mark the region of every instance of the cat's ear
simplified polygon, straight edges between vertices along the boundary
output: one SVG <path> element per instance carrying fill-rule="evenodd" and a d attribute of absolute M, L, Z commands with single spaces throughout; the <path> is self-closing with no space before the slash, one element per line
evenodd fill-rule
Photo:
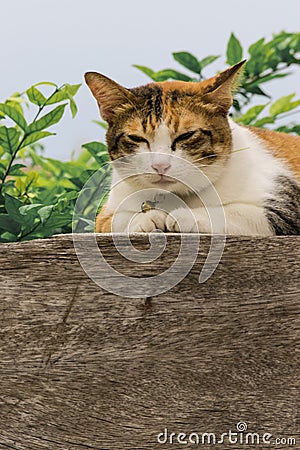
<path fill-rule="evenodd" d="M 206 103 L 211 103 L 220 107 L 221 110 L 227 113 L 231 106 L 233 101 L 233 97 L 232 94 L 236 88 L 238 84 L 242 71 L 243 67 L 247 60 L 244 60 L 230 67 L 209 80 L 206 80 L 207 86 L 207 93 L 200 99 Z"/>
<path fill-rule="evenodd" d="M 100 111 L 102 118 L 109 123 L 111 123 L 115 116 L 116 109 L 121 106 L 134 100 L 134 95 L 128 90 L 109 78 L 103 75 L 96 72 L 86 72 L 85 75 L 85 80 L 95 98 L 96 98 Z"/>

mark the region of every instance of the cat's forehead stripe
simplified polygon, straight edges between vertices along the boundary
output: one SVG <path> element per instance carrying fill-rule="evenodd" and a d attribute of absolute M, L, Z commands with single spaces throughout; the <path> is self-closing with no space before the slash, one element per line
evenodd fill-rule
<path fill-rule="evenodd" d="M 148 121 L 149 116 L 154 116 L 155 120 L 157 121 L 161 120 L 163 113 L 163 92 L 161 87 L 156 84 L 142 86 L 138 88 L 132 89 L 132 92 L 142 99 L 144 103 L 144 112 L 145 114 L 143 124 L 144 129 Z"/>
<path fill-rule="evenodd" d="M 149 123 L 152 128 L 155 128 L 160 121 L 168 116 L 168 120 L 173 120 L 175 116 L 174 113 L 174 109 L 180 98 L 186 98 L 195 96 L 196 93 L 194 83 L 166 82 L 159 83 L 153 83 L 135 88 L 130 90 L 143 102 L 142 115 L 142 125 L 145 131 Z M 172 114 L 170 114 L 170 107 L 172 110 Z"/>
<path fill-rule="evenodd" d="M 141 101 L 142 105 L 141 112 L 141 122 L 144 132 L 146 133 L 157 128 L 158 124 L 163 120 L 176 132 L 179 125 L 179 116 L 175 113 L 177 104 L 180 99 L 196 95 L 194 91 L 194 83 L 166 82 L 162 82 L 160 83 L 152 83 L 132 89 L 131 90 Z M 189 90 L 184 89 L 182 88 L 189 84 Z"/>

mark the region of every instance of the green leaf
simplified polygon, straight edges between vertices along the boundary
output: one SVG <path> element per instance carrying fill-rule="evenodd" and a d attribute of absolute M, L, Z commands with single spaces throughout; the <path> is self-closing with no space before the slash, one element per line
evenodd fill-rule
<path fill-rule="evenodd" d="M 55 124 L 59 122 L 64 113 L 65 108 L 67 104 L 63 104 L 58 106 L 54 109 L 36 121 L 34 121 L 28 126 L 27 133 L 31 133 L 44 130 L 46 128 Z"/>
<path fill-rule="evenodd" d="M 76 116 L 77 112 L 77 107 L 73 97 L 77 92 L 81 85 L 81 84 L 72 85 L 68 84 L 66 84 L 53 94 L 46 100 L 46 106 L 61 102 L 62 101 L 69 100 L 70 103 L 70 107 L 72 114 L 73 119 Z"/>
<path fill-rule="evenodd" d="M 155 80 L 154 76 L 155 74 L 155 72 L 151 69 L 145 66 L 139 65 L 135 65 L 134 63 L 133 67 L 137 68 L 139 70 L 144 73 L 152 79 Z"/>
<path fill-rule="evenodd" d="M 27 128 L 27 124 L 25 119 L 21 112 L 14 107 L 6 104 L 1 103 L 0 106 L 0 112 L 4 113 L 6 115 L 10 118 L 21 128 L 22 128 L 25 132 Z"/>
<path fill-rule="evenodd" d="M 78 109 L 76 104 L 73 98 L 71 96 L 69 99 L 70 103 L 70 107 L 72 115 L 72 119 L 73 118 L 76 116 Z"/>
<path fill-rule="evenodd" d="M 16 150 L 18 146 L 19 142 L 20 133 L 14 128 L 8 128 L 4 126 L 3 126 L 1 127 L 0 128 L 0 144 L 1 146 L 4 150 L 12 155 Z"/>
<path fill-rule="evenodd" d="M 84 180 L 83 182 L 79 177 L 72 177 L 71 179 L 70 177 L 70 181 L 74 184 L 74 186 L 80 190 L 81 190 L 84 184 Z"/>
<path fill-rule="evenodd" d="M 270 96 L 266 93 L 258 86 L 245 86 L 245 90 L 249 93 L 265 96 L 265 97 L 270 98 Z"/>
<path fill-rule="evenodd" d="M 56 207 L 53 205 L 47 205 L 38 210 L 38 214 L 40 217 L 41 221 L 43 224 L 48 220 L 51 215 L 53 210 Z"/>
<path fill-rule="evenodd" d="M 300 135 L 300 125 L 293 125 L 291 126 L 285 126 L 277 128 L 277 132 L 278 131 Z"/>
<path fill-rule="evenodd" d="M 46 137 L 57 134 L 46 131 L 35 131 L 37 132 L 33 132 L 27 136 L 23 142 L 22 147 L 22 148 L 32 144 Z"/>
<path fill-rule="evenodd" d="M 23 220 L 22 216 L 19 210 L 22 205 L 23 207 L 23 203 L 18 199 L 8 194 L 5 194 L 5 207 L 8 214 L 10 218 L 11 218 L 17 222 L 22 224 L 22 220 Z"/>
<path fill-rule="evenodd" d="M 252 107 L 242 116 L 237 119 L 237 122 L 240 122 L 246 125 L 248 125 L 256 119 L 266 106 L 266 104 L 262 105 L 257 105 Z"/>
<path fill-rule="evenodd" d="M 20 214 L 25 215 L 23 216 L 28 215 L 36 217 L 36 212 L 35 210 L 42 207 L 43 205 L 40 203 L 34 203 L 36 204 L 25 205 L 20 207 L 19 210 Z"/>
<path fill-rule="evenodd" d="M 80 218 L 81 222 L 83 222 L 87 224 L 84 228 L 85 232 L 94 232 L 95 228 L 95 222 L 89 219 L 87 219 L 82 217 Z"/>
<path fill-rule="evenodd" d="M 64 86 L 62 89 L 61 87 L 58 91 L 53 94 L 46 100 L 46 104 L 49 105 L 50 105 L 64 101 L 69 99 L 69 94 L 66 88 Z"/>
<path fill-rule="evenodd" d="M 51 235 L 55 230 L 59 230 L 60 228 L 70 224 L 72 223 L 72 215 L 66 214 L 56 214 L 53 212 L 53 214 L 48 217 L 48 219 L 42 223 L 43 228 L 43 235 L 48 234 L 46 235 Z"/>
<path fill-rule="evenodd" d="M 81 146 L 84 148 L 88 151 L 101 166 L 108 162 L 108 154 L 106 146 L 102 143 L 96 141 L 92 141 L 94 142 L 87 143 Z"/>
<path fill-rule="evenodd" d="M 106 130 L 108 129 L 108 124 L 105 122 L 97 120 L 92 120 L 92 122 L 100 126 Z"/>
<path fill-rule="evenodd" d="M 231 33 L 230 39 L 229 39 L 226 52 L 227 59 L 227 63 L 231 65 L 233 65 L 241 61 L 243 57 L 243 50 L 239 40 L 238 40 L 234 34 L 235 33 Z"/>
<path fill-rule="evenodd" d="M 273 80 L 273 79 L 286 77 L 286 76 L 291 74 L 290 71 L 289 73 L 275 74 L 263 76 L 256 81 L 249 84 L 243 87 L 250 88 L 251 90 L 251 88 L 259 85 Z"/>
<path fill-rule="evenodd" d="M 201 70 L 201 67 L 198 60 L 195 56 L 188 52 L 174 52 L 173 55 L 174 59 L 183 66 L 190 70 L 191 71 L 199 75 Z"/>
<path fill-rule="evenodd" d="M 66 84 L 65 86 L 67 90 L 72 97 L 75 96 L 81 86 L 81 84 L 76 84 L 72 85 L 70 84 Z"/>
<path fill-rule="evenodd" d="M 29 100 L 34 104 L 41 106 L 45 104 L 46 102 L 46 98 L 35 86 L 31 86 L 26 92 Z"/>
<path fill-rule="evenodd" d="M 170 79 L 184 81 L 192 81 L 192 78 L 175 70 L 171 69 L 166 69 L 155 73 L 154 76 L 155 81 L 159 82 L 160 81 L 164 81 Z"/>
<path fill-rule="evenodd" d="M 23 164 L 15 164 L 10 168 L 9 175 L 12 176 L 24 176 L 26 175 L 25 172 L 20 170 L 21 169 L 27 167 Z"/>
<path fill-rule="evenodd" d="M 267 124 L 273 124 L 275 121 L 273 117 L 269 116 L 268 116 L 260 119 L 253 124 L 254 127 L 262 127 Z"/>
<path fill-rule="evenodd" d="M 13 234 L 16 235 L 20 232 L 21 226 L 21 225 L 14 220 L 7 214 L 0 214 L 0 228 Z"/>
<path fill-rule="evenodd" d="M 10 161 L 5 160 L 7 161 L 0 160 L 0 168 L 4 170 L 6 169 L 7 165 L 9 162 Z"/>
<path fill-rule="evenodd" d="M 45 218 L 43 222 L 41 220 L 37 227 L 37 223 L 36 222 L 30 232 L 30 228 L 28 233 L 26 229 L 26 233 L 20 238 L 20 241 L 42 237 L 46 237 L 51 235 L 55 232 L 60 232 L 61 228 L 71 224 L 72 220 L 72 214 L 57 214 L 54 212 L 46 218 L 49 213 L 45 210 Z M 54 207 L 54 205 L 49 205 L 50 207 Z M 70 229 L 66 231 L 71 231 Z"/>
<path fill-rule="evenodd" d="M 57 85 L 56 84 L 52 82 L 45 81 L 43 82 L 39 82 L 33 85 L 34 87 L 42 85 L 47 85 L 52 86 L 57 88 Z"/>
<path fill-rule="evenodd" d="M 67 200 L 68 201 L 76 199 L 78 196 L 79 195 L 77 191 L 71 190 L 73 191 L 65 192 L 62 194 L 63 198 L 63 200 Z"/>
<path fill-rule="evenodd" d="M 283 113 L 290 111 L 294 109 L 298 106 L 300 105 L 300 100 L 294 101 L 291 100 L 294 98 L 295 94 L 292 94 L 287 96 L 282 97 L 273 103 L 270 108 L 269 111 L 272 116 L 276 116 Z"/>
<path fill-rule="evenodd" d="M 220 58 L 220 55 L 211 55 L 209 56 L 208 56 L 199 61 L 199 63 L 202 71 L 206 66 L 207 66 L 211 64 L 216 60 Z"/>
<path fill-rule="evenodd" d="M 150 67 L 140 66 L 134 64 L 133 67 L 135 67 L 147 75 L 155 81 L 163 81 L 171 79 L 176 80 L 187 81 L 191 81 L 192 79 L 183 73 L 179 72 L 176 70 L 170 69 L 160 70 L 159 72 L 155 72 L 151 69 L 148 68 Z"/>
<path fill-rule="evenodd" d="M 295 126 L 291 126 L 288 130 L 289 133 L 295 133 L 299 135 L 300 135 L 300 125 L 293 125 Z"/>
<path fill-rule="evenodd" d="M 16 242 L 17 240 L 17 236 L 12 233 L 8 232 L 5 232 L 0 235 L 0 241 L 1 243 Z"/>
<path fill-rule="evenodd" d="M 254 56 L 260 53 L 263 46 L 264 46 L 265 38 L 262 38 L 260 39 L 251 45 L 249 46 L 248 51 L 251 56 Z"/>
<path fill-rule="evenodd" d="M 20 93 L 16 92 L 5 101 L 5 105 L 12 107 L 14 109 L 24 118 L 24 115 L 22 107 L 22 103 L 24 103 L 24 99 L 21 95 Z"/>

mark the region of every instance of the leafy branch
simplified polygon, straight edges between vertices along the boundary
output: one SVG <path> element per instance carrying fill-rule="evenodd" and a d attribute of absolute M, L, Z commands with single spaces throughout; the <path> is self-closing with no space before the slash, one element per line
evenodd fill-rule
<path fill-rule="evenodd" d="M 234 99 L 232 114 L 239 122 L 259 126 L 263 126 L 267 124 L 272 124 L 276 126 L 276 121 L 284 118 L 283 114 L 287 106 L 285 97 L 276 101 L 276 114 L 271 112 L 268 117 L 257 120 L 256 112 L 261 112 L 260 106 L 251 108 L 248 113 L 244 111 L 245 107 L 254 101 L 257 96 L 271 99 L 270 94 L 265 91 L 262 85 L 278 79 L 287 77 L 291 73 L 289 69 L 300 64 L 300 33 L 292 33 L 282 32 L 274 35 L 268 42 L 263 37 L 248 47 L 248 55 L 246 55 L 238 38 L 232 32 L 226 47 L 226 64 L 233 65 L 247 57 L 244 73 Z M 205 77 L 202 71 L 221 57 L 213 55 L 200 59 L 188 52 L 177 52 L 172 54 L 175 61 L 181 65 L 184 69 L 188 69 L 189 73 L 180 72 L 173 69 L 164 69 L 156 72 L 146 66 L 134 65 L 138 69 L 155 81 L 175 80 L 192 81 L 202 81 Z M 298 133 L 293 123 L 285 126 L 284 131 Z M 297 105 L 295 101 L 289 103 L 288 110 L 295 109 Z M 277 110 L 282 106 L 282 110 Z"/>
<path fill-rule="evenodd" d="M 73 98 L 81 85 L 65 84 L 60 87 L 53 83 L 45 82 L 31 86 L 24 94 L 16 94 L 5 102 L 0 104 L 0 234 L 0 240 L 21 240 L 35 234 L 38 230 L 44 228 L 47 221 L 48 232 L 57 228 L 57 216 L 51 226 L 51 214 L 55 209 L 58 217 L 61 213 L 60 207 L 61 203 L 58 197 L 56 204 L 46 205 L 42 203 L 32 203 L 32 198 L 37 196 L 31 192 L 32 188 L 38 193 L 36 172 L 29 170 L 28 162 L 24 165 L 16 161 L 20 154 L 28 160 L 28 156 L 35 154 L 35 146 L 41 139 L 54 134 L 47 129 L 59 122 L 63 115 L 68 101 L 73 117 L 77 114 L 77 107 Z M 25 101 L 25 96 L 33 106 L 37 106 L 37 111 L 32 121 L 27 123 L 22 105 Z M 54 87 L 54 91 L 47 98 L 37 86 L 49 85 Z M 42 116 L 42 113 L 46 107 L 55 106 Z M 63 221 L 67 223 L 71 221 L 70 216 Z M 45 215 L 45 207 L 50 213 Z M 9 126 L 9 122 L 13 122 L 13 126 Z"/>

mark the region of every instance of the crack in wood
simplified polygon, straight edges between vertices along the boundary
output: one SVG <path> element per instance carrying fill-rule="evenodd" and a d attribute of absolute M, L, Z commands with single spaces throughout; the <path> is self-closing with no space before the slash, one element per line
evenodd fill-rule
<path fill-rule="evenodd" d="M 51 341 L 50 345 L 51 347 L 51 343 L 55 349 L 50 351 L 45 359 L 43 357 L 44 363 L 44 369 L 47 369 L 48 367 L 61 359 L 61 355 L 53 359 L 52 356 L 57 350 L 60 346 L 61 348 L 64 343 L 64 339 L 62 335 L 63 332 L 67 323 L 67 321 L 74 306 L 76 301 L 76 297 L 79 286 L 78 282 L 75 289 L 72 297 L 68 305 L 61 321 L 57 325 L 55 333 Z M 60 336 L 63 339 L 59 339 Z"/>

